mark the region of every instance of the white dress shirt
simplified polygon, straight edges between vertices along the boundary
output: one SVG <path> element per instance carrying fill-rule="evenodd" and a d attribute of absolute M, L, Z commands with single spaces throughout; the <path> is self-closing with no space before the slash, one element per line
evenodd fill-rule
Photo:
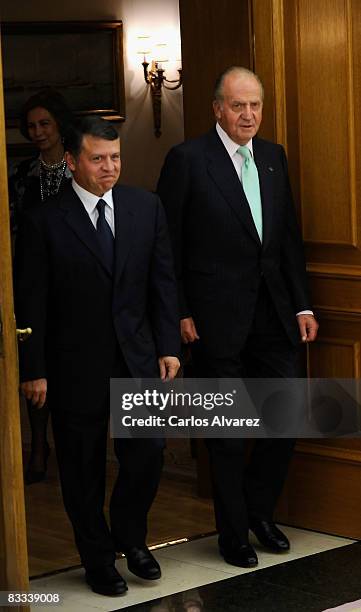
<path fill-rule="evenodd" d="M 101 199 L 106 202 L 105 211 L 105 217 L 112 231 L 113 235 L 115 235 L 114 215 L 114 205 L 113 201 L 112 190 L 107 191 L 100 197 L 86 190 L 77 183 L 73 177 L 72 182 L 72 186 L 85 208 L 95 228 L 96 227 L 99 214 L 96 207 L 99 200 Z"/>
<path fill-rule="evenodd" d="M 240 181 L 242 181 L 241 174 L 242 167 L 244 162 L 244 158 L 241 154 L 237 152 L 240 145 L 234 142 L 217 122 L 216 126 L 216 130 L 227 152 L 228 153 L 235 168 Z M 253 151 L 252 138 L 245 145 L 249 150 L 253 158 Z"/>
<path fill-rule="evenodd" d="M 216 129 L 217 133 L 221 140 L 234 166 L 240 181 L 241 181 L 241 174 L 242 166 L 244 162 L 244 158 L 241 154 L 237 153 L 237 151 L 240 145 L 234 142 L 217 122 L 216 124 Z M 253 158 L 253 151 L 252 138 L 245 145 L 250 151 Z M 304 314 L 308 314 L 313 315 L 313 312 L 310 310 L 305 310 L 297 313 L 296 316 Z"/>

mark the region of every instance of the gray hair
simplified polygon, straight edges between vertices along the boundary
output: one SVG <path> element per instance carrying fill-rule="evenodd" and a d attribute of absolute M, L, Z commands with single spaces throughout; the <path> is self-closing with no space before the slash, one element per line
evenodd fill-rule
<path fill-rule="evenodd" d="M 214 93 L 214 101 L 223 101 L 223 90 L 224 82 L 225 78 L 231 74 L 237 74 L 240 76 L 249 77 L 253 77 L 258 83 L 260 87 L 262 101 L 264 98 L 264 90 L 263 85 L 260 79 L 257 74 L 250 70 L 244 67 L 238 66 L 231 66 L 222 72 L 218 77 L 215 84 Z"/>

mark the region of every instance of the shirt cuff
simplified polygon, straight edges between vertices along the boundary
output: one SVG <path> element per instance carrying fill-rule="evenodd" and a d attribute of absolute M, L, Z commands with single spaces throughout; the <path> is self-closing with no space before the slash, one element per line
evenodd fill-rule
<path fill-rule="evenodd" d="M 302 315 L 304 314 L 308 314 L 313 316 L 314 315 L 313 311 L 309 310 L 305 310 L 301 311 L 297 313 L 296 312 L 296 316 Z"/>

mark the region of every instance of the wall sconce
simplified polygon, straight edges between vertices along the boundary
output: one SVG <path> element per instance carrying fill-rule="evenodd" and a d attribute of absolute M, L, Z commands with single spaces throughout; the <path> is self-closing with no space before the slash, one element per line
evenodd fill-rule
<path fill-rule="evenodd" d="M 151 52 L 147 49 L 137 52 L 143 55 L 144 59 L 142 63 L 145 82 L 150 86 L 151 90 L 155 137 L 160 137 L 161 133 L 161 113 L 162 91 L 163 87 L 169 90 L 177 90 L 182 84 L 182 68 L 178 69 L 179 76 L 178 79 L 170 80 L 166 78 L 163 66 L 169 60 L 164 55 L 167 45 L 165 44 L 155 44 L 154 54 L 159 59 L 154 59 L 148 62 L 145 56 Z M 150 37 L 143 36 L 138 38 L 139 42 L 140 40 L 144 41 Z"/>

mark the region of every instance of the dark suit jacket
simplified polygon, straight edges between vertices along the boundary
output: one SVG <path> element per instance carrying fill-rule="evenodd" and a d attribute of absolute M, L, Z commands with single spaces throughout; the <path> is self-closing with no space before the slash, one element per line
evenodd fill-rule
<path fill-rule="evenodd" d="M 103 260 L 96 231 L 82 203 L 69 185 L 60 196 L 25 216 L 18 240 L 16 258 L 16 310 L 18 326 L 31 326 L 33 333 L 29 340 L 20 346 L 20 372 L 22 381 L 47 377 L 52 398 L 51 405 L 65 406 L 73 410 L 86 411 L 105 398 L 119 348 L 133 377 L 153 377 L 159 375 L 157 357 L 167 355 L 177 355 L 179 351 L 179 324 L 176 289 L 171 252 L 164 213 L 158 197 L 143 190 L 122 186 L 113 188 L 115 224 L 115 261 L 113 275 Z"/>
<path fill-rule="evenodd" d="M 282 146 L 257 138 L 253 139 L 254 158 L 259 172 L 263 217 L 263 244 L 259 239 L 243 189 L 232 162 L 215 129 L 205 135 L 174 147 L 167 156 L 158 185 L 158 192 L 165 207 L 174 248 L 182 318 L 193 316 L 199 334 L 211 353 L 221 356 L 242 348 L 251 326 L 260 282 L 263 277 L 286 332 L 293 343 L 299 343 L 299 333 L 295 313 L 310 307 L 307 291 L 306 273 L 301 236 L 297 224 L 289 182 L 286 157 Z"/>

